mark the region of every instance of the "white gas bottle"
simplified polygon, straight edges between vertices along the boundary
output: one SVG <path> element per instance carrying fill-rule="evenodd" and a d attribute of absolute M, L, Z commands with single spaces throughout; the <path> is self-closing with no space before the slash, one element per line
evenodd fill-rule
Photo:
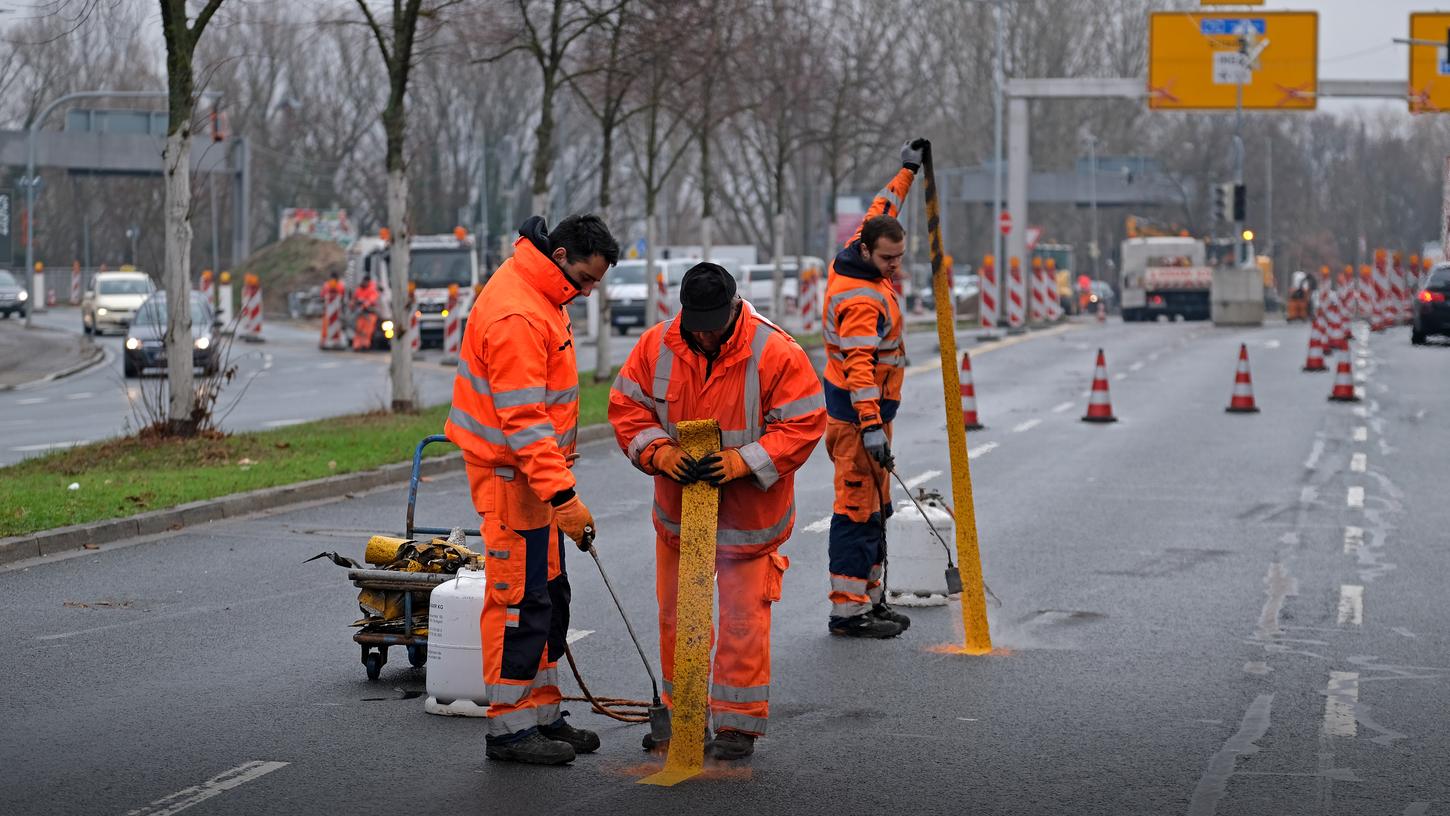
<path fill-rule="evenodd" d="M 955 547 L 955 530 L 954 519 L 943 497 L 938 493 L 918 490 L 915 504 L 910 498 L 899 501 L 886 526 L 886 536 L 888 544 L 887 593 L 889 602 L 909 606 L 943 605 L 947 602 L 947 587 L 945 573 L 948 557 L 947 551 L 932 530 L 933 526 L 950 547 Z"/>
<path fill-rule="evenodd" d="M 484 570 L 463 568 L 458 571 L 455 578 L 434 588 L 430 595 L 425 712 L 447 716 L 484 716 L 488 704 L 482 666 L 480 621 L 487 585 Z"/>

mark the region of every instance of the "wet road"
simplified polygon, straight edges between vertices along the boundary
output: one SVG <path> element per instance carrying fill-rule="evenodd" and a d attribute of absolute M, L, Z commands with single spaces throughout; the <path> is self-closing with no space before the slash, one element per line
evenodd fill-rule
<path fill-rule="evenodd" d="M 575 723 L 602 731 L 604 750 L 559 770 L 485 762 L 480 722 L 429 717 L 411 695 L 424 681 L 396 652 L 378 684 L 367 683 L 347 626 L 356 616 L 353 591 L 339 568 L 300 560 L 328 548 L 359 554 L 367 533 L 401 526 L 402 488 L 199 529 L 0 573 L 10 623 L 0 634 L 8 701 L 0 742 L 0 813 L 152 813 L 207 793 L 187 814 L 334 812 L 633 813 L 1450 814 L 1450 634 L 1443 617 L 1450 509 L 1443 491 L 1450 426 L 1444 419 L 1450 347 L 1411 348 L 1405 329 L 1373 337 L 1358 349 L 1359 405 L 1327 403 L 1332 374 L 1302 374 L 1305 328 L 1215 329 L 1199 324 L 1106 324 L 980 350 L 973 359 L 984 431 L 969 434 L 985 573 L 1002 604 L 989 610 L 997 653 L 973 659 L 933 649 L 962 640 L 957 606 L 915 609 L 913 629 L 892 642 L 857 642 L 828 637 L 824 519 L 830 508 L 829 466 L 820 450 L 798 479 L 798 530 L 784 550 L 793 560 L 775 616 L 771 731 L 748 768 L 664 790 L 640 786 L 642 726 L 620 726 L 573 705 Z M 601 527 L 599 549 L 646 638 L 655 636 L 648 485 L 608 443 L 586 447 L 577 472 Z M 573 559 L 575 654 L 596 693 L 643 698 L 649 689 L 596 573 L 579 556 Z M 899 470 L 910 481 L 947 490 L 939 379 L 927 370 L 911 376 L 896 439 Z M 1117 425 L 1081 423 L 1095 348 L 1106 349 Z M 459 523 L 471 517 L 461 478 L 429 482 L 419 517 Z M 1248 343 L 1260 415 L 1225 415 L 1239 342 Z"/>

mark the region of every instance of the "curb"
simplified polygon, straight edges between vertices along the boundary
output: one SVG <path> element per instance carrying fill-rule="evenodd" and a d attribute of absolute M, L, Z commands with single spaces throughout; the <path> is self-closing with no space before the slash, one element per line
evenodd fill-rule
<path fill-rule="evenodd" d="M 0 538 L 0 567 L 14 562 L 98 546 L 141 536 L 157 535 L 211 522 L 253 515 L 260 511 L 275 510 L 298 504 L 338 499 L 350 494 L 407 481 L 411 474 L 411 459 L 371 470 L 267 488 L 198 501 L 128 517 L 78 524 L 15 537 Z M 463 470 L 463 461 L 460 451 L 423 459 L 419 473 L 424 476 L 434 476 Z M 586 444 L 613 437 L 613 428 L 605 423 L 580 428 L 577 444 Z"/>
<path fill-rule="evenodd" d="M 27 382 L 5 385 L 0 385 L 0 392 L 16 390 L 26 390 L 50 382 L 68 377 L 86 370 L 102 362 L 107 357 L 103 346 L 92 345 L 92 352 L 87 359 L 61 370 Z"/>

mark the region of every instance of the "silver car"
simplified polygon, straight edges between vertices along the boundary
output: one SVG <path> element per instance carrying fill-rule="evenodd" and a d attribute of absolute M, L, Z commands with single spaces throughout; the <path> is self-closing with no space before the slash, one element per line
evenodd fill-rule
<path fill-rule="evenodd" d="M 83 330 L 86 334 L 102 334 L 109 329 L 116 329 L 124 333 L 130 325 L 136 311 L 140 306 L 157 288 L 149 275 L 139 272 L 101 272 L 96 275 L 82 298 L 81 311 Z"/>
<path fill-rule="evenodd" d="M 10 272 L 6 270 L 0 270 L 0 317 L 9 318 L 13 313 L 25 318 L 27 313 L 29 294 L 22 283 Z"/>

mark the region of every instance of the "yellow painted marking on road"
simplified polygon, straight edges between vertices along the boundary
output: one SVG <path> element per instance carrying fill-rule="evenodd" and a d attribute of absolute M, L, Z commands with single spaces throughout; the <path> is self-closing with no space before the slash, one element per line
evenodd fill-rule
<path fill-rule="evenodd" d="M 677 591 L 677 627 L 673 669 L 672 714 L 673 735 L 663 770 L 639 780 L 641 785 L 672 786 L 697 775 L 703 767 L 708 691 L 719 499 L 719 489 L 702 481 L 683 488 L 681 515 L 680 556 Z M 719 425 L 714 419 L 682 421 L 678 424 L 679 442 L 685 453 L 697 460 L 720 449 Z"/>
<path fill-rule="evenodd" d="M 1350 555 L 1356 555 L 1359 549 L 1363 546 L 1364 536 L 1364 529 L 1356 526 L 1345 526 L 1343 552 Z"/>
<path fill-rule="evenodd" d="M 1354 737 L 1356 733 L 1355 709 L 1358 701 L 1359 677 L 1358 672 L 1338 672 L 1330 671 L 1326 692 L 1326 699 L 1321 732 L 1326 736 L 1335 737 Z"/>
<path fill-rule="evenodd" d="M 1002 339 L 981 344 L 970 348 L 970 353 L 974 359 L 988 353 L 1031 340 L 1060 335 L 1079 327 L 1074 324 L 1064 324 L 1046 330 L 1031 332 L 1026 334 L 1006 337 Z M 911 376 L 922 373 L 941 370 L 941 360 L 935 358 L 927 362 L 908 367 L 905 371 L 905 376 Z"/>
<path fill-rule="evenodd" d="M 1361 625 L 1363 617 L 1363 586 L 1357 585 L 1341 585 L 1337 619 L 1339 624 Z"/>
<path fill-rule="evenodd" d="M 1346 500 L 1348 508 L 1356 508 L 1360 509 L 1364 508 L 1365 489 L 1361 486 L 1350 486 L 1347 490 Z"/>
<path fill-rule="evenodd" d="M 1351 471 L 1362 473 L 1366 471 L 1367 463 L 1367 457 L 1365 453 L 1359 452 L 1353 454 L 1350 463 Z"/>
<path fill-rule="evenodd" d="M 1362 442 L 1367 441 L 1367 434 L 1368 430 L 1366 426 L 1357 426 L 1353 432 L 1353 441 L 1358 442 Z"/>

